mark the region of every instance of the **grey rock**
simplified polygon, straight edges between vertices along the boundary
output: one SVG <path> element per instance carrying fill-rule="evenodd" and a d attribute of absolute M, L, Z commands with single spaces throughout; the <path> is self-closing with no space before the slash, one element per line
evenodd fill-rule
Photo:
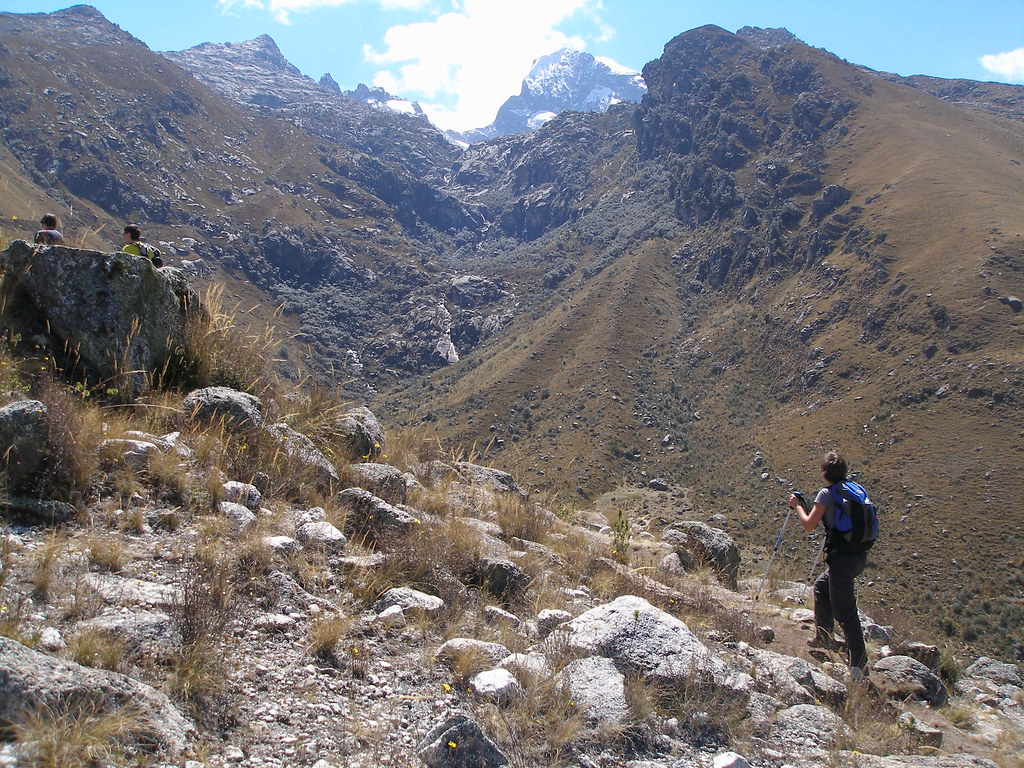
<path fill-rule="evenodd" d="M 296 532 L 296 539 L 308 548 L 317 548 L 335 552 L 339 552 L 343 550 L 347 543 L 345 536 L 331 523 L 325 521 L 305 523 Z"/>
<path fill-rule="evenodd" d="M 68 702 L 74 702 L 100 713 L 137 710 L 142 716 L 132 717 L 130 731 L 140 746 L 153 745 L 173 755 L 181 754 L 193 729 L 165 695 L 149 686 L 120 674 L 89 668 L 70 662 L 59 660 L 32 650 L 9 638 L 0 637 L 0 721 L 18 722 L 25 710 L 47 707 L 56 712 L 69 711 L 66 717 L 72 716 L 73 708 Z"/>
<path fill-rule="evenodd" d="M 436 614 L 444 611 L 445 603 L 441 598 L 406 587 L 388 589 L 374 605 L 374 610 L 380 612 L 392 606 L 398 606 L 406 613 Z"/>
<path fill-rule="evenodd" d="M 1024 676 L 1017 665 L 998 661 L 987 657 L 980 657 L 963 671 L 963 677 L 989 681 L 997 685 L 1009 685 L 1024 688 Z"/>
<path fill-rule="evenodd" d="M 349 488 L 336 495 L 340 510 L 347 512 L 345 523 L 345 534 L 353 538 L 365 538 L 371 541 L 377 540 L 381 535 L 406 531 L 419 523 L 418 518 L 394 506 L 365 490 L 357 488 Z"/>
<path fill-rule="evenodd" d="M 260 427 L 263 423 L 262 402 L 256 396 L 226 387 L 209 387 L 191 392 L 183 401 L 182 408 L 193 422 L 209 425 L 221 425 L 230 432 L 239 432 Z"/>
<path fill-rule="evenodd" d="M 901 700 L 911 698 L 923 700 L 935 706 L 941 706 L 947 702 L 948 695 L 940 679 L 922 663 L 907 656 L 891 656 L 878 660 L 872 667 L 872 672 L 877 674 L 876 683 L 890 698 Z"/>
<path fill-rule="evenodd" d="M 242 534 L 256 524 L 256 516 L 252 511 L 243 505 L 228 501 L 221 501 L 218 506 L 220 511 L 230 522 L 232 532 L 236 534 Z"/>
<path fill-rule="evenodd" d="M 149 468 L 152 459 L 161 453 L 160 449 L 155 443 L 141 440 L 116 438 L 103 440 L 99 446 L 100 455 L 115 463 L 125 465 L 137 471 L 143 471 Z"/>
<path fill-rule="evenodd" d="M 848 731 L 842 720 L 834 713 L 825 707 L 808 704 L 799 704 L 778 712 L 769 733 L 769 739 L 778 744 L 784 744 L 788 754 L 812 754 L 832 750 Z"/>
<path fill-rule="evenodd" d="M 496 494 L 513 494 L 525 500 L 529 495 L 518 484 L 512 475 L 503 471 L 466 462 L 459 462 L 454 466 L 470 484 Z"/>
<path fill-rule="evenodd" d="M 259 511 L 262 495 L 258 488 L 252 484 L 235 481 L 228 481 L 223 484 L 221 500 L 237 503 L 242 505 L 253 511 Z"/>
<path fill-rule="evenodd" d="M 753 680 L 747 674 L 730 668 L 697 638 L 681 620 L 656 608 L 641 597 L 626 595 L 604 605 L 591 609 L 565 624 L 542 643 L 541 650 L 565 643 L 570 650 L 587 655 L 599 655 L 612 659 L 623 674 L 652 678 L 674 683 L 699 679 L 723 691 L 744 697 L 753 687 Z"/>
<path fill-rule="evenodd" d="M 712 768 L 751 768 L 750 763 L 743 757 L 737 753 L 733 752 L 725 752 L 715 757 L 712 762 Z"/>
<path fill-rule="evenodd" d="M 483 554 L 474 563 L 472 567 L 463 577 L 467 582 L 485 589 L 491 594 L 497 597 L 507 599 L 513 599 L 523 594 L 531 580 L 530 576 L 520 567 L 510 560 Z"/>
<path fill-rule="evenodd" d="M 629 715 L 629 708 L 625 692 L 625 678 L 610 659 L 602 657 L 588 657 L 570 662 L 561 672 L 561 677 L 574 700 L 583 713 L 587 721 L 593 725 L 617 725 L 626 721 Z"/>
<path fill-rule="evenodd" d="M 658 491 L 668 491 L 669 487 L 666 481 L 660 478 L 656 478 L 648 481 L 648 487 L 653 490 Z"/>
<path fill-rule="evenodd" d="M 502 668 L 482 671 L 470 679 L 470 687 L 474 694 L 481 699 L 492 702 L 501 706 L 506 706 L 523 697 L 524 693 L 523 688 L 511 672 Z"/>
<path fill-rule="evenodd" d="M 503 644 L 483 641 L 471 638 L 453 638 L 442 644 L 435 653 L 434 658 L 439 662 L 448 665 L 455 665 L 461 657 L 468 655 L 487 664 L 497 665 L 511 654 Z"/>
<path fill-rule="evenodd" d="M 45 651 L 54 652 L 62 650 L 68 646 L 59 631 L 54 627 L 46 627 L 40 634 L 37 647 Z"/>
<path fill-rule="evenodd" d="M 537 623 L 542 636 L 545 637 L 558 626 L 572 620 L 573 616 L 570 612 L 558 609 L 544 609 L 537 616 Z"/>
<path fill-rule="evenodd" d="M 682 521 L 661 534 L 664 541 L 674 547 L 684 567 L 689 571 L 704 566 L 710 566 L 715 570 L 723 584 L 734 591 L 737 587 L 737 580 L 740 563 L 739 551 L 732 539 L 721 529 L 713 528 L 698 521 Z"/>
<path fill-rule="evenodd" d="M 286 536 L 267 536 L 262 539 L 263 546 L 271 551 L 280 554 L 294 554 L 302 550 L 302 546 L 296 539 Z"/>
<path fill-rule="evenodd" d="M 493 625 L 509 626 L 514 627 L 519 626 L 521 622 L 520 618 L 514 614 L 497 606 L 490 605 L 485 607 L 484 612 L 484 618 L 486 623 Z"/>
<path fill-rule="evenodd" d="M 544 655 L 535 651 L 527 653 L 513 653 L 501 660 L 499 666 L 512 672 L 520 682 L 527 686 L 532 685 L 535 681 L 548 679 L 553 673 L 550 663 Z"/>
<path fill-rule="evenodd" d="M 16 490 L 33 480 L 44 467 L 48 454 L 47 444 L 49 431 L 48 410 L 45 404 L 37 400 L 23 400 L 0 407 L 0 460 L 6 475 L 5 480 L 9 487 Z"/>
<path fill-rule="evenodd" d="M 82 578 L 81 583 L 95 592 L 107 602 L 120 605 L 140 605 L 152 607 L 168 607 L 181 601 L 181 591 L 177 588 L 169 585 L 106 574 L 87 573 Z"/>
<path fill-rule="evenodd" d="M 20 289 L 59 343 L 54 346 L 75 350 L 82 366 L 95 372 L 100 380 L 113 381 L 128 395 L 147 389 L 153 373 L 162 370 L 178 349 L 186 346 L 188 321 L 203 310 L 179 269 L 155 269 L 147 258 L 123 253 L 109 253 L 58 246 L 39 249 L 17 239 L 4 252 L 4 284 L 8 290 Z"/>
<path fill-rule="evenodd" d="M 371 411 L 364 407 L 357 407 L 346 413 L 332 425 L 332 430 L 339 435 L 348 447 L 352 457 L 374 458 L 380 453 L 385 443 L 385 433 L 379 421 Z"/>
<path fill-rule="evenodd" d="M 0 499 L 0 505 L 13 517 L 22 517 L 35 524 L 54 525 L 74 520 L 77 515 L 75 508 L 65 502 L 27 497 L 14 496 Z"/>
<path fill-rule="evenodd" d="M 391 504 L 405 504 L 407 485 L 404 473 L 390 465 L 375 463 L 354 464 L 350 468 L 356 477 L 359 486 Z"/>
<path fill-rule="evenodd" d="M 841 705 L 847 695 L 846 687 L 839 681 L 827 676 L 817 667 L 802 659 L 740 644 L 740 652 L 752 662 L 753 674 L 759 690 L 772 696 L 789 705 L 814 703 L 820 701 L 836 706 Z"/>
<path fill-rule="evenodd" d="M 111 639 L 121 641 L 133 655 L 156 653 L 166 656 L 181 644 L 180 631 L 171 616 L 161 611 L 141 611 L 107 615 L 80 622 L 75 629 L 79 632 L 88 631 L 99 633 Z"/>
<path fill-rule="evenodd" d="M 332 493 L 340 484 L 340 479 L 336 469 L 327 457 L 315 445 L 309 437 L 300 433 L 284 423 L 278 423 L 266 427 L 264 432 L 277 440 L 286 455 L 299 462 L 301 466 L 300 471 L 311 472 L 313 482 L 319 491 L 326 494 Z"/>
<path fill-rule="evenodd" d="M 1007 296 L 999 298 L 1001 302 L 1007 305 L 1016 313 L 1021 312 L 1024 308 L 1024 302 L 1019 298 L 1015 296 Z"/>
<path fill-rule="evenodd" d="M 430 768 L 500 768 L 509 764 L 509 760 L 490 739 L 485 736 L 477 724 L 466 715 L 459 713 L 432 729 L 425 737 L 418 748 L 417 753 L 422 761 Z"/>

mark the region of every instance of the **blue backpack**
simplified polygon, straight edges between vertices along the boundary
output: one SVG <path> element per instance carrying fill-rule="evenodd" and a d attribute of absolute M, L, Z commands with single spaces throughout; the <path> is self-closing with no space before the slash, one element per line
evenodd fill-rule
<path fill-rule="evenodd" d="M 871 501 L 865 489 L 860 485 L 851 481 L 842 481 L 831 486 L 830 490 L 835 507 L 834 524 L 828 535 L 827 543 L 829 548 L 836 551 L 852 553 L 866 551 L 873 545 L 877 537 L 879 526 L 876 507 Z"/>

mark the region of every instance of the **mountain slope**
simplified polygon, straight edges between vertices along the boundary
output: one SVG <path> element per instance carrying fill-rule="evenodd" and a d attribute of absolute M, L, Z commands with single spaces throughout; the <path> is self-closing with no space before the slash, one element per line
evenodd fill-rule
<path fill-rule="evenodd" d="M 946 630 L 965 640 L 1001 644 L 1000 630 L 1021 626 L 1018 538 L 1024 518 L 1017 509 L 990 511 L 1006 491 L 1014 498 L 1021 489 L 1021 318 L 1012 299 L 1024 293 L 1024 216 L 1018 203 L 1024 187 L 1024 136 L 1020 123 L 953 106 L 923 92 L 880 79 L 800 44 L 758 46 L 720 30 L 706 28 L 681 35 L 643 72 L 651 91 L 635 115 L 635 153 L 608 172 L 607 189 L 620 191 L 611 215 L 611 201 L 583 200 L 557 234 L 543 237 L 533 252 L 572 254 L 578 259 L 556 292 L 513 328 L 512 336 L 436 379 L 440 388 L 417 392 L 413 418 L 426 411 L 462 444 L 486 441 L 490 425 L 506 442 L 489 448 L 496 463 L 514 465 L 537 486 L 577 490 L 588 498 L 598 489 L 663 477 L 693 491 L 703 514 L 726 512 L 750 552 L 765 551 L 778 532 L 788 486 L 815 486 L 817 457 L 827 448 L 840 446 L 886 510 L 875 581 L 865 596 L 875 604 L 928 615 L 932 598 L 954 608 Z M 616 120 L 610 115 L 571 123 L 576 131 Z M 508 146 L 507 155 L 538 153 L 523 139 Z M 573 184 L 574 173 L 544 179 L 554 188 Z M 545 128 L 552 142 L 570 125 L 559 121 Z M 792 564 L 806 578 L 810 549 Z"/>

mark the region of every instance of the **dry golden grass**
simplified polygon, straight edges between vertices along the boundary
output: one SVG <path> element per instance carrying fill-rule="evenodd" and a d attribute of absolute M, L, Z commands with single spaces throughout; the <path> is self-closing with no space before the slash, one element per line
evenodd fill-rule
<path fill-rule="evenodd" d="M 26 760 L 37 768 L 90 768 L 95 765 L 126 766 L 133 763 L 127 758 L 125 747 L 131 744 L 134 733 L 145 729 L 145 724 L 141 713 L 127 706 L 108 712 L 95 703 L 76 701 L 50 707 L 39 705 L 26 708 L 13 724 L 11 730 Z"/>
<path fill-rule="evenodd" d="M 57 582 L 59 561 L 67 549 L 67 539 L 62 535 L 54 533 L 33 553 L 32 562 L 30 566 L 30 581 L 32 585 L 32 593 L 37 599 L 46 600 Z"/>
<path fill-rule="evenodd" d="M 92 628 L 87 628 L 79 631 L 68 641 L 68 648 L 73 660 L 84 666 L 103 669 L 111 671 L 121 671 L 124 663 L 127 650 L 125 643 L 107 632 Z"/>
<path fill-rule="evenodd" d="M 96 570 L 108 572 L 120 572 L 132 558 L 127 542 L 123 535 L 117 532 L 105 532 L 93 531 L 86 535 L 81 544 L 91 567 Z"/>

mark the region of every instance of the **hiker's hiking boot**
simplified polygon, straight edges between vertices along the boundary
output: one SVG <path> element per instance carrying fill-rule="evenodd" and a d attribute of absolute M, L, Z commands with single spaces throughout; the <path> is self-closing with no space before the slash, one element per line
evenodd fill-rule
<path fill-rule="evenodd" d="M 816 650 L 833 651 L 839 650 L 841 646 L 831 633 L 827 633 L 818 631 L 812 638 L 807 641 L 808 648 Z"/>

